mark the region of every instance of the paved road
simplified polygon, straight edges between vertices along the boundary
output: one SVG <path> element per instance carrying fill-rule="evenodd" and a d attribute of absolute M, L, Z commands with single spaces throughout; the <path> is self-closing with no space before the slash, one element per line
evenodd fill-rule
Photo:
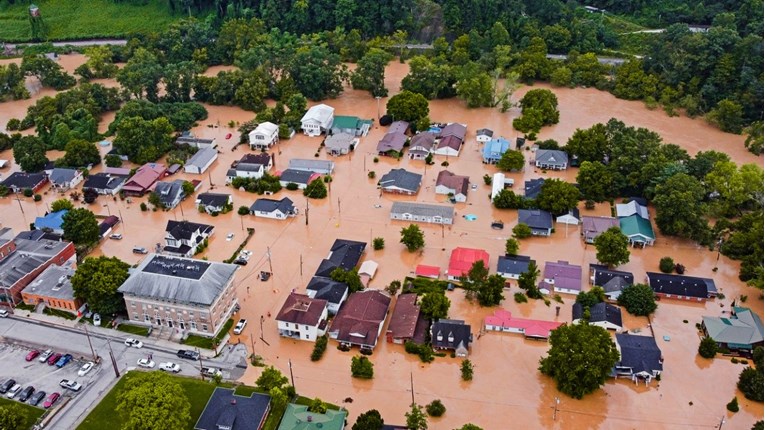
<path fill-rule="evenodd" d="M 77 40 L 57 42 L 50 43 L 55 47 L 75 46 L 116 45 L 126 45 L 128 39 L 95 39 L 91 40 Z M 19 44 L 9 43 L 3 45 L 11 49 L 16 49 L 16 47 L 21 45 L 26 46 L 42 44 L 40 43 L 28 42 L 30 43 L 17 43 Z"/>
<path fill-rule="evenodd" d="M 601 57 L 597 57 L 599 63 L 603 64 L 612 65 L 621 65 L 629 60 L 621 58 Z M 555 54 L 548 54 L 545 56 L 549 59 L 558 60 L 565 60 L 569 57 L 567 55 Z"/>

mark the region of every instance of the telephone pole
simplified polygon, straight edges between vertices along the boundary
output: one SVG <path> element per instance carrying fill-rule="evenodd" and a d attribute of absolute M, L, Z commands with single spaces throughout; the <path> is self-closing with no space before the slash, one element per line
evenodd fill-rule
<path fill-rule="evenodd" d="M 94 351 L 87 327 L 87 323 L 84 323 L 83 325 L 85 332 L 89 345 L 93 358 L 94 362 L 98 361 L 97 360 L 97 357 Z"/>
<path fill-rule="evenodd" d="M 554 413 L 553 418 L 554 422 L 557 418 L 557 415 L 560 402 L 560 399 L 557 397 L 555 397 L 555 403 L 553 407 L 554 409 Z"/>
<path fill-rule="evenodd" d="M 295 387 L 294 378 L 292 366 L 291 359 L 288 359 L 291 382 L 294 389 Z"/>
<path fill-rule="evenodd" d="M 411 388 L 412 404 L 413 405 L 415 404 L 415 400 L 413 382 L 413 374 L 410 370 L 410 384 Z"/>
<path fill-rule="evenodd" d="M 723 425 L 726 421 L 725 422 L 725 417 L 723 416 L 720 421 L 717 427 L 718 430 L 721 430 L 723 426 Z"/>
<path fill-rule="evenodd" d="M 303 274 L 303 263 L 302 254 L 300 254 L 300 275 L 302 278 Z"/>
<path fill-rule="evenodd" d="M 305 225 L 308 226 L 309 224 L 309 217 L 308 219 L 309 213 L 308 200 L 306 197 L 305 219 Z"/>
<path fill-rule="evenodd" d="M 114 372 L 115 372 L 115 377 L 118 378 L 120 377 L 120 372 L 119 372 L 115 358 L 110 344 L 110 340 L 107 338 L 107 344 L 109 349 L 109 353 Z"/>
<path fill-rule="evenodd" d="M 272 277 L 273 275 L 273 271 L 271 257 L 270 247 L 267 247 L 267 255 L 269 267 Z"/>

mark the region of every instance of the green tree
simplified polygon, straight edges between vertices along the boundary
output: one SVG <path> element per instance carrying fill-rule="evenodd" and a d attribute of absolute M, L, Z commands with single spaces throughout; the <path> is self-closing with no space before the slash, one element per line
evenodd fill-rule
<path fill-rule="evenodd" d="M 273 386 L 268 392 L 271 398 L 272 406 L 273 410 L 283 410 L 286 406 L 289 401 L 288 395 L 284 390 L 279 387 Z"/>
<path fill-rule="evenodd" d="M 321 400 L 321 399 L 317 397 L 312 400 L 310 405 L 309 406 L 308 411 L 314 413 L 318 414 L 322 414 L 326 413 L 327 409 L 327 407 L 326 403 Z"/>
<path fill-rule="evenodd" d="M 151 204 L 156 208 L 159 209 L 165 209 L 165 205 L 162 200 L 159 194 L 155 191 L 154 191 L 149 194 L 147 201 Z"/>
<path fill-rule="evenodd" d="M 0 407 L 0 428 L 5 429 L 19 429 L 24 428 L 25 416 L 20 407 L 14 404 L 11 404 Z"/>
<path fill-rule="evenodd" d="M 195 191 L 195 187 L 193 183 L 189 181 L 184 181 L 182 184 L 182 189 L 184 196 L 189 196 L 193 195 Z"/>
<path fill-rule="evenodd" d="M 759 155 L 763 153 L 765 147 L 763 133 L 763 121 L 757 121 L 745 128 L 744 131 L 747 136 L 745 140 L 745 147 L 751 152 L 756 155 Z"/>
<path fill-rule="evenodd" d="M 614 80 L 614 87 L 612 92 L 616 97 L 629 100 L 637 100 L 656 96 L 659 84 L 659 80 L 655 75 L 646 73 L 643 69 L 643 64 L 641 60 L 631 59 L 617 68 Z"/>
<path fill-rule="evenodd" d="M 122 159 L 117 155 L 113 154 L 109 154 L 104 157 L 104 160 L 107 167 L 121 167 L 122 165 Z"/>
<path fill-rule="evenodd" d="M 533 201 L 525 198 L 524 196 L 515 194 L 514 192 L 508 189 L 503 189 L 495 196 L 492 202 L 497 209 L 518 209 L 527 208 Z"/>
<path fill-rule="evenodd" d="M 630 255 L 629 246 L 629 240 L 621 231 L 620 227 L 614 226 L 597 236 L 593 242 L 597 251 L 596 257 L 599 262 L 610 267 L 614 267 L 629 262 Z"/>
<path fill-rule="evenodd" d="M 411 123 L 415 122 L 420 119 L 429 115 L 429 109 L 428 100 L 420 94 L 411 92 L 406 90 L 395 95 L 388 100 L 386 107 L 387 114 L 392 116 L 396 120 L 400 120 L 407 121 Z"/>
<path fill-rule="evenodd" d="M 603 163 L 610 151 L 610 144 L 608 134 L 609 131 L 606 125 L 599 123 L 587 129 L 577 129 L 572 136 L 568 139 L 565 149 L 569 156 L 577 158 L 582 164 L 586 161 Z"/>
<path fill-rule="evenodd" d="M 506 171 L 519 171 L 523 168 L 525 164 L 525 160 L 524 156 L 521 152 L 513 150 L 506 150 L 500 159 L 497 163 L 497 167 L 501 170 Z"/>
<path fill-rule="evenodd" d="M 365 356 L 354 356 L 352 359 L 351 368 L 352 376 L 356 378 L 365 379 L 372 379 L 374 375 L 373 363 Z"/>
<path fill-rule="evenodd" d="M 122 311 L 125 307 L 122 295 L 116 290 L 127 280 L 130 265 L 115 257 L 98 256 L 100 257 L 88 257 L 79 265 L 71 279 L 72 286 L 75 297 L 87 303 L 90 309 L 101 314 L 110 314 Z"/>
<path fill-rule="evenodd" d="M 326 198 L 327 194 L 327 188 L 322 180 L 317 179 L 310 182 L 303 191 L 304 196 L 315 199 L 321 199 Z"/>
<path fill-rule="evenodd" d="M 460 282 L 465 291 L 465 295 L 468 300 L 471 301 L 475 298 L 478 292 L 487 282 L 489 272 L 483 259 L 479 259 L 474 262 L 468 272 L 460 277 Z"/>
<path fill-rule="evenodd" d="M 482 428 L 478 426 L 471 423 L 468 423 L 457 429 L 454 430 L 483 430 Z"/>
<path fill-rule="evenodd" d="M 409 252 L 413 252 L 420 249 L 424 248 L 425 244 L 424 234 L 418 226 L 414 224 L 410 224 L 409 226 L 401 229 L 401 236 L 400 243 L 404 244 Z"/>
<path fill-rule="evenodd" d="M 134 97 L 140 99 L 145 97 L 149 101 L 154 102 L 158 102 L 158 86 L 162 78 L 163 72 L 162 66 L 155 55 L 145 48 L 138 48 L 134 52 L 123 68 L 117 72 L 116 79 L 127 92 Z"/>
<path fill-rule="evenodd" d="M 371 48 L 358 62 L 357 67 L 351 75 L 351 83 L 354 89 L 357 89 L 369 91 L 372 97 L 384 97 L 388 95 L 388 91 L 385 87 L 384 78 L 385 68 L 392 58 L 391 54 L 379 48 Z"/>
<path fill-rule="evenodd" d="M 173 127 L 165 117 L 149 120 L 138 117 L 131 117 L 121 120 L 116 129 L 116 137 L 114 141 L 114 148 L 122 154 L 127 156 L 132 163 L 140 164 L 155 161 L 170 149 L 172 140 Z"/>
<path fill-rule="evenodd" d="M 380 237 L 377 237 L 373 239 L 373 246 L 374 250 L 380 250 L 384 249 L 385 243 L 384 238 Z"/>
<path fill-rule="evenodd" d="M 499 305 L 504 298 L 503 292 L 505 284 L 505 280 L 500 274 L 493 274 L 487 278 L 487 279 L 476 291 L 476 297 L 481 307 L 482 306 L 487 307 Z"/>
<path fill-rule="evenodd" d="M 339 55 L 332 53 L 324 46 L 313 44 L 306 46 L 302 46 L 297 49 L 293 60 L 288 67 L 289 75 L 298 91 L 309 99 L 320 100 L 337 97 L 343 90 L 342 82 L 346 74 L 345 65 L 341 63 Z"/>
<path fill-rule="evenodd" d="M 556 382 L 558 390 L 572 397 L 579 399 L 599 388 L 606 380 L 620 356 L 609 333 L 604 328 L 584 323 L 569 325 L 564 325 L 554 330 L 549 338 L 550 348 L 547 356 L 541 359 L 539 370 L 544 374 L 553 378 Z"/>
<path fill-rule="evenodd" d="M 765 382 L 763 378 L 763 371 L 748 367 L 741 372 L 737 385 L 747 399 L 763 403 L 763 386 Z"/>
<path fill-rule="evenodd" d="M 281 389 L 283 386 L 287 385 L 289 381 L 287 377 L 282 374 L 279 370 L 272 366 L 265 367 L 255 383 L 257 387 L 269 392 L 273 388 L 277 388 Z"/>
<path fill-rule="evenodd" d="M 118 393 L 116 411 L 121 417 L 122 429 L 133 430 L 152 428 L 184 428 L 188 426 L 191 420 L 190 410 L 191 406 L 185 392 L 179 383 L 171 376 L 163 372 L 140 372 L 132 376 L 131 383 L 122 391 Z"/>
<path fill-rule="evenodd" d="M 414 403 L 411 406 L 410 411 L 405 414 L 406 421 L 406 425 L 407 429 L 414 430 L 427 430 L 428 428 L 427 418 L 426 417 L 422 410 L 422 407 Z"/>
<path fill-rule="evenodd" d="M 384 425 L 384 421 L 380 414 L 376 409 L 372 409 L 365 412 L 359 415 L 356 420 L 351 430 L 382 430 Z"/>
<path fill-rule="evenodd" d="M 471 361 L 467 359 L 463 359 L 460 366 L 461 376 L 464 381 L 471 381 L 473 378 L 474 369 L 473 365 Z"/>
<path fill-rule="evenodd" d="M 456 83 L 456 78 L 454 75 L 453 68 L 447 64 L 436 64 L 426 57 L 422 56 L 414 56 L 409 61 L 409 72 L 402 80 L 400 89 L 420 94 L 429 100 L 439 98 L 446 98 L 453 97 L 455 93 L 454 87 Z"/>
<path fill-rule="evenodd" d="M 704 187 L 693 177 L 683 173 L 677 173 L 662 183 L 658 184 L 655 189 L 655 196 L 652 202 L 656 208 L 656 224 L 663 234 L 691 238 L 697 238 L 707 229 L 706 222 L 703 217 L 704 210 L 702 203 L 705 193 Z"/>
<path fill-rule="evenodd" d="M 522 109 L 522 116 L 513 120 L 513 127 L 524 132 L 538 132 L 542 126 L 555 124 L 559 123 L 558 99 L 552 91 L 545 89 L 533 89 L 526 93 L 519 103 Z M 524 120 L 525 116 L 533 117 L 533 121 L 529 122 L 528 118 Z"/>
<path fill-rule="evenodd" d="M 337 282 L 342 282 L 348 285 L 349 289 L 351 293 L 361 291 L 364 289 L 364 285 L 362 283 L 357 269 L 347 270 L 340 267 L 336 267 L 330 274 L 331 279 Z"/>
<path fill-rule="evenodd" d="M 737 397 L 733 396 L 735 397 L 726 405 L 726 407 L 730 412 L 734 412 L 734 413 L 739 411 L 739 406 Z"/>
<path fill-rule="evenodd" d="M 447 318 L 451 302 L 443 293 L 434 291 L 424 294 L 420 300 L 420 309 L 424 316 L 432 320 Z"/>
<path fill-rule="evenodd" d="M 530 237 L 532 234 L 531 228 L 527 224 L 523 223 L 519 223 L 513 227 L 512 231 L 514 237 L 518 239 L 522 239 Z"/>
<path fill-rule="evenodd" d="M 735 101 L 726 99 L 720 101 L 715 108 L 711 110 L 707 116 L 708 121 L 720 128 L 722 130 L 730 133 L 739 134 L 742 132 L 744 123 L 743 114 L 743 107 Z"/>
<path fill-rule="evenodd" d="M 60 198 L 62 199 L 58 199 L 51 203 L 51 212 L 57 212 L 61 210 L 71 210 L 75 208 L 71 201 L 65 198 Z"/>
<path fill-rule="evenodd" d="M 605 301 L 605 292 L 602 287 L 595 286 L 586 292 L 582 291 L 577 295 L 575 302 L 581 304 L 584 309 L 588 309 L 597 304 Z"/>
<path fill-rule="evenodd" d="M 77 208 L 69 211 L 63 217 L 62 228 L 64 232 L 64 238 L 73 242 L 77 245 L 90 245 L 96 243 L 99 238 L 99 231 L 98 222 L 93 214 L 90 210 L 83 208 Z"/>
<path fill-rule="evenodd" d="M 537 205 L 540 209 L 550 212 L 555 215 L 560 215 L 577 206 L 580 195 L 579 189 L 572 184 L 556 179 L 546 179 L 542 185 L 539 194 L 536 199 Z"/>
<path fill-rule="evenodd" d="M 23 171 L 32 173 L 42 170 L 48 162 L 46 155 L 46 148 L 44 143 L 40 138 L 33 136 L 22 136 L 13 146 L 13 155 L 15 161 Z"/>
<path fill-rule="evenodd" d="M 443 404 L 439 399 L 435 399 L 425 407 L 426 411 L 429 416 L 438 417 L 442 416 L 446 412 L 446 408 Z"/>
<path fill-rule="evenodd" d="M 618 298 L 618 304 L 623 307 L 631 314 L 639 316 L 647 316 L 654 312 L 658 306 L 655 299 L 655 294 L 652 288 L 645 284 L 636 284 L 627 286 L 623 289 Z"/>
<path fill-rule="evenodd" d="M 664 273 L 672 273 L 674 270 L 675 265 L 674 261 L 671 257 L 667 256 L 660 259 L 659 265 L 660 271 Z"/>
<path fill-rule="evenodd" d="M 86 63 L 85 63 L 91 73 L 93 78 L 111 78 L 115 76 L 118 70 L 117 66 L 112 61 L 112 52 L 110 46 L 94 46 L 85 48 L 84 52 L 88 59 Z"/>
<path fill-rule="evenodd" d="M 554 70 L 551 74 L 550 78 L 550 82 L 554 85 L 560 87 L 567 87 L 572 86 L 573 73 L 570 68 L 565 66 L 561 66 Z"/>
<path fill-rule="evenodd" d="M 101 159 L 99 151 L 95 143 L 84 141 L 86 140 L 75 139 L 68 142 L 65 147 L 65 154 L 62 160 L 62 165 L 72 167 L 85 167 L 89 165 L 96 165 L 100 163 Z"/>
<path fill-rule="evenodd" d="M 613 175 L 609 168 L 599 162 L 585 161 L 581 163 L 576 179 L 581 194 L 584 199 L 600 202 L 614 196 L 616 192 Z"/>
<path fill-rule="evenodd" d="M 512 237 L 511 237 L 506 240 L 505 249 L 505 251 L 506 255 L 515 256 L 518 254 L 519 248 L 519 244 L 518 240 Z"/>
<path fill-rule="evenodd" d="M 698 349 L 699 355 L 703 357 L 709 359 L 714 358 L 717 353 L 719 349 L 716 341 L 709 336 L 705 336 L 701 341 Z"/>
<path fill-rule="evenodd" d="M 481 71 L 479 65 L 472 63 L 466 66 L 463 66 L 456 84 L 456 90 L 457 96 L 465 101 L 468 108 L 488 107 L 493 105 L 495 92 L 491 76 L 486 71 Z"/>
<path fill-rule="evenodd" d="M 54 61 L 41 55 L 28 55 L 23 57 L 22 61 L 21 68 L 27 76 L 36 76 L 40 81 L 43 86 L 51 87 L 59 91 L 69 88 L 75 85 L 76 81 L 74 77 L 66 73 L 62 67 Z"/>
<path fill-rule="evenodd" d="M 765 423 L 763 420 L 759 420 L 752 426 L 751 430 L 764 430 L 765 428 Z"/>

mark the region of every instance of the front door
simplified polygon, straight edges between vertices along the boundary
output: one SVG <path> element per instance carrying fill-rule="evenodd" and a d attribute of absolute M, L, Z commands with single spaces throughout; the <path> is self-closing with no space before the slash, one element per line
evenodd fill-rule
<path fill-rule="evenodd" d="M 182 321 L 180 321 L 179 324 L 179 326 L 181 330 L 185 330 L 185 323 Z"/>
<path fill-rule="evenodd" d="M 173 327 L 173 320 L 169 319 L 167 319 L 167 326 L 171 328 Z"/>

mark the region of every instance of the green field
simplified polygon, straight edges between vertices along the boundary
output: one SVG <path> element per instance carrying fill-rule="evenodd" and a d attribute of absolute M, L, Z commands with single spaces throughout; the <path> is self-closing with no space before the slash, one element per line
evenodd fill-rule
<path fill-rule="evenodd" d="M 14 400 L 9 400 L 4 398 L 0 398 L 0 407 L 14 405 L 21 410 L 25 417 L 25 420 L 23 424 L 20 428 L 27 429 L 31 428 L 35 424 L 39 418 L 44 412 L 43 409 L 27 405 Z"/>
<path fill-rule="evenodd" d="M 36 2 L 46 27 L 48 40 L 70 40 L 84 38 L 122 37 L 134 32 L 144 32 L 160 30 L 169 23 L 182 17 L 179 13 L 172 16 L 166 0 L 149 0 L 147 5 L 141 6 L 104 0 L 40 0 Z M 4 2 L 0 8 L 0 42 L 22 42 L 31 40 L 31 29 L 28 17 L 28 3 L 18 1 L 12 6 Z"/>

